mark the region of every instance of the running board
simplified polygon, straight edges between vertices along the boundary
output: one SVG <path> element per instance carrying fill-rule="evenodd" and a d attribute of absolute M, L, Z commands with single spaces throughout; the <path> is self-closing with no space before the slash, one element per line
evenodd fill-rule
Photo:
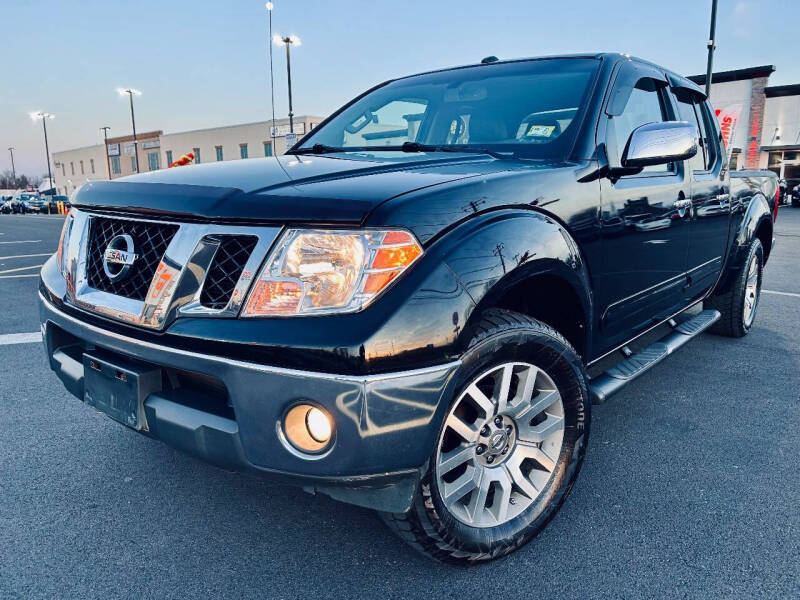
<path fill-rule="evenodd" d="M 712 325 L 720 318 L 721 314 L 715 310 L 704 310 L 685 322 L 678 324 L 671 322 L 674 330 L 659 341 L 654 343 L 635 354 L 630 355 L 603 373 L 592 379 L 589 386 L 592 403 L 597 404 L 603 403 L 612 395 L 621 389 L 627 384 L 654 366 Z"/>

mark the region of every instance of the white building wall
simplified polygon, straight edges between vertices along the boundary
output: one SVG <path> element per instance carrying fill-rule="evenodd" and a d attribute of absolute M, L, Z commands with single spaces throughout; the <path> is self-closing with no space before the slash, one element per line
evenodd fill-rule
<path fill-rule="evenodd" d="M 731 147 L 746 151 L 748 143 L 748 135 L 750 124 L 750 117 L 752 80 L 744 80 L 720 83 L 715 83 L 712 79 L 711 92 L 711 103 L 715 109 L 727 112 L 734 112 L 738 109 L 739 118 L 734 131 Z"/>
<path fill-rule="evenodd" d="M 58 194 L 68 195 L 83 184 L 89 181 L 106 180 L 108 176 L 103 144 L 96 145 L 53 153 L 53 177 Z"/>
<path fill-rule="evenodd" d="M 800 144 L 800 96 L 793 96 L 767 97 L 764 118 L 764 123 L 762 135 L 762 145 L 767 146 L 794 145 Z"/>
<path fill-rule="evenodd" d="M 241 151 L 242 145 L 246 145 L 248 158 L 265 157 L 266 153 L 265 144 L 271 144 L 271 120 L 253 123 L 166 134 L 161 135 L 162 169 L 177 160 L 184 154 L 199 151 L 199 163 L 217 162 L 217 148 L 221 148 L 223 161 L 242 159 Z M 320 123 L 324 118 L 302 116 L 294 119 L 294 130 L 299 140 L 311 127 Z M 284 154 L 287 147 L 284 134 L 288 131 L 288 119 L 276 120 L 276 125 L 279 129 L 280 135 L 276 137 L 272 155 Z"/>

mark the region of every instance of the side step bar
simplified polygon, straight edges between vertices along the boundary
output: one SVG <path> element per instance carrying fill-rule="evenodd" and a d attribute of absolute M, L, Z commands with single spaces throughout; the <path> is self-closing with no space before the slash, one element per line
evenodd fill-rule
<path fill-rule="evenodd" d="M 652 344 L 635 354 L 630 355 L 603 373 L 592 379 L 589 386 L 592 403 L 597 404 L 603 403 L 612 395 L 621 389 L 627 384 L 654 366 L 712 325 L 721 317 L 720 311 L 712 310 L 704 310 L 692 318 L 680 324 L 676 324 L 672 320 L 673 330 L 661 340 Z"/>

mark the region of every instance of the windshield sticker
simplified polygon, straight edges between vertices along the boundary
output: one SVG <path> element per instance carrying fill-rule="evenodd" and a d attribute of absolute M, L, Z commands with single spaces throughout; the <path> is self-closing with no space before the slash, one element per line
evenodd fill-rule
<path fill-rule="evenodd" d="M 546 126 L 544 125 L 532 125 L 527 132 L 525 136 L 532 137 L 550 137 L 555 130 L 555 126 L 551 125 Z"/>

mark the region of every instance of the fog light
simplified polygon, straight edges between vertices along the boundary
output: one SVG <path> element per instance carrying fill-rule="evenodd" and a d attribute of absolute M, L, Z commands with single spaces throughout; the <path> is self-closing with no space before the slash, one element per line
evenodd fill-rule
<path fill-rule="evenodd" d="M 284 419 L 283 427 L 286 438 L 297 450 L 308 453 L 319 453 L 326 449 L 329 445 L 332 437 L 333 429 L 332 421 L 329 415 L 321 409 L 308 404 L 299 404 L 289 410 Z"/>

